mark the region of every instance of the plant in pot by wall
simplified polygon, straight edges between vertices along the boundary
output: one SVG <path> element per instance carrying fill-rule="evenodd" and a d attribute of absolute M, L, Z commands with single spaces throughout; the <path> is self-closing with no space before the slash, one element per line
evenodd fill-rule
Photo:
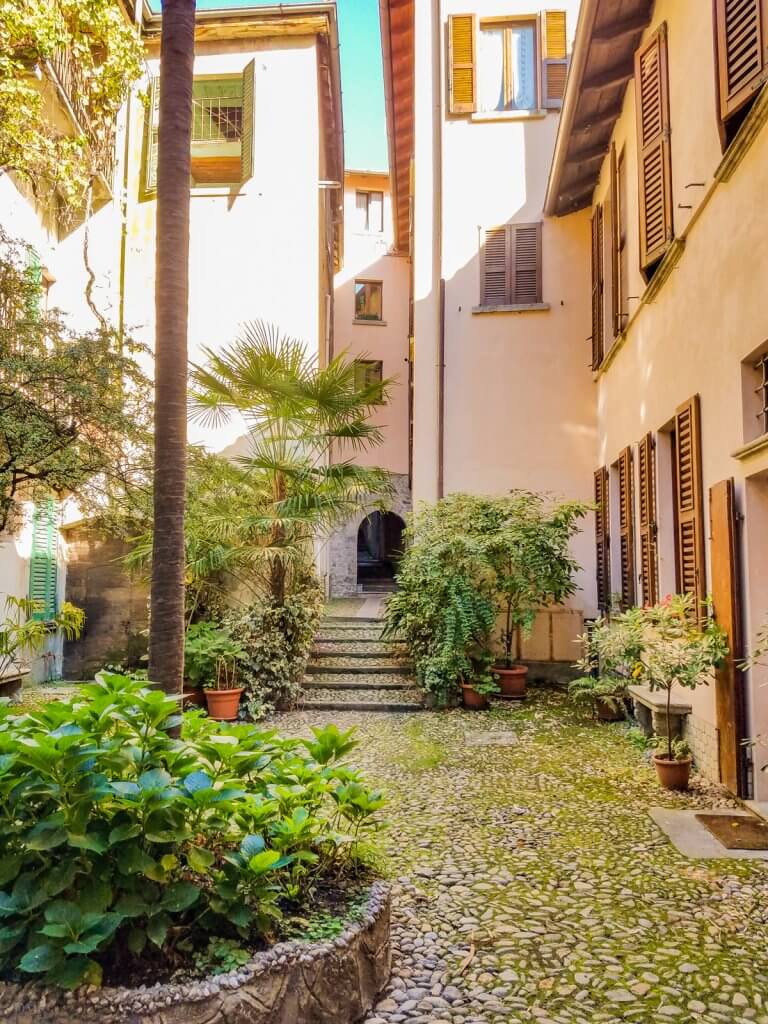
<path fill-rule="evenodd" d="M 626 716 L 627 679 L 599 675 L 597 676 L 584 676 L 570 682 L 568 686 L 568 694 L 576 703 L 587 706 L 598 721 L 610 722 L 623 721 Z"/>
<path fill-rule="evenodd" d="M 579 521 L 587 512 L 588 506 L 579 502 L 553 502 L 545 495 L 517 490 L 505 499 L 496 499 L 502 515 L 497 528 L 488 538 L 488 559 L 495 573 L 494 596 L 501 618 L 500 641 L 504 656 L 493 665 L 493 672 L 498 676 L 502 697 L 521 698 L 526 693 L 527 667 L 515 663 L 513 652 L 515 637 L 520 632 L 530 632 L 539 609 L 552 604 L 559 604 L 576 591 L 574 575 L 578 567 L 569 550 L 570 541 L 578 530 Z"/>
<path fill-rule="evenodd" d="M 5 601 L 5 617 L 0 620 L 0 680 L 20 678 L 28 669 L 28 659 L 39 653 L 48 637 L 60 634 L 68 641 L 80 638 L 85 621 L 85 613 L 79 608 L 65 601 L 51 619 L 43 618 L 43 603 L 36 600 L 9 595 Z"/>
<path fill-rule="evenodd" d="M 499 694 L 499 687 L 494 678 L 493 672 L 489 671 L 490 658 L 485 657 L 485 663 L 482 667 L 478 666 L 475 672 L 469 681 L 462 680 L 461 684 L 462 696 L 462 701 L 465 708 L 473 710 L 486 710 L 489 705 L 489 696 Z"/>
<path fill-rule="evenodd" d="M 236 718 L 243 688 L 237 686 L 238 666 L 245 656 L 245 650 L 230 634 L 224 625 L 209 621 L 201 621 L 188 627 L 185 640 L 185 676 L 191 688 L 184 691 L 189 703 L 200 703 L 196 692 L 202 688 L 210 716 L 222 721 Z"/>

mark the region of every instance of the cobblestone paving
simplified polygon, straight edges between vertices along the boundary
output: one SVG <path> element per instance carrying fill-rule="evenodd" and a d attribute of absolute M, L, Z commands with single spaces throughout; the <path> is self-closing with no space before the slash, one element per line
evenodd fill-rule
<path fill-rule="evenodd" d="M 648 807 L 728 806 L 728 797 L 696 780 L 690 795 L 665 794 L 657 787 L 651 766 L 629 740 L 625 725 L 595 725 L 576 714 L 561 695 L 546 691 L 532 695 L 525 704 L 495 707 L 490 711 L 378 715 L 350 712 L 297 712 L 279 717 L 278 726 L 289 733 L 334 720 L 343 728 L 357 723 L 362 742 L 356 760 L 389 793 L 388 869 L 394 881 L 394 976 L 366 1024 L 457 1024 L 637 1022 L 641 1024 L 768 1024 L 768 870 L 763 863 L 731 860 L 695 861 L 680 856 L 647 816 Z"/>

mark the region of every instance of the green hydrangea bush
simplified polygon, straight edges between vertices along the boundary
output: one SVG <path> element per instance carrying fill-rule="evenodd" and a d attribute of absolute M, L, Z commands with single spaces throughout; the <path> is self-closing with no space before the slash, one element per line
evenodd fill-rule
<path fill-rule="evenodd" d="M 249 724 L 217 724 L 198 711 L 179 714 L 176 700 L 138 680 L 104 672 L 69 701 L 54 702 L 24 715 L 0 708 L 0 976 L 6 980 L 41 979 L 42 983 L 73 988 L 79 984 L 192 976 L 212 960 L 210 951 L 256 950 L 282 936 L 281 924 L 330 898 L 335 907 L 344 894 L 358 893 L 366 874 L 366 852 L 379 825 L 378 814 L 384 802 L 344 760 L 357 744 L 352 735 L 333 726 L 314 730 L 314 739 L 287 739 Z"/>

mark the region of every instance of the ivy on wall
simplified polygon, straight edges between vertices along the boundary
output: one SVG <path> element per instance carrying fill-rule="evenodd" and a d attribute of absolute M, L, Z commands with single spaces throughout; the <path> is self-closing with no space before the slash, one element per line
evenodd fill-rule
<path fill-rule="evenodd" d="M 141 41 L 116 0 L 0 0 L 0 168 L 22 177 L 41 198 L 55 192 L 66 207 L 81 209 L 94 177 L 103 168 L 114 144 L 114 121 L 131 85 L 141 76 L 143 56 Z M 56 124 L 44 108 L 43 84 L 53 68 L 57 68 L 80 128 Z"/>

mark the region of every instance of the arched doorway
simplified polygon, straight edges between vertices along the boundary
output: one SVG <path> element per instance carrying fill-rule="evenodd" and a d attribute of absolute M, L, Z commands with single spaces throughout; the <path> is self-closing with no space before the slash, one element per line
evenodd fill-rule
<path fill-rule="evenodd" d="M 394 590 L 396 572 L 403 548 L 403 532 L 405 524 L 401 517 L 394 513 L 374 511 L 363 520 L 359 527 L 357 537 L 357 583 L 365 590 Z"/>

